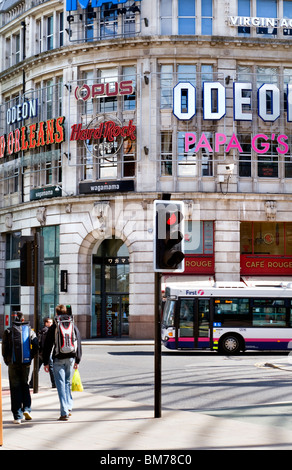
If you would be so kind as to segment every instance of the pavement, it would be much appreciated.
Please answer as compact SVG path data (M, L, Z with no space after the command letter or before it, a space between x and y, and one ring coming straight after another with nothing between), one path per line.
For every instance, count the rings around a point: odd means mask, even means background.
M98 463L124 463L129 467L144 463L147 455L152 452L163 450L163 455L178 452L185 457L195 450L292 450L292 402L257 406L244 406L231 410L192 412L161 408L161 417L154 417L154 406L118 398L109 397L87 391L73 392L74 406L72 414L68 422L58 421L59 413L59 403L56 390L40 386L38 393L32 393L32 421L23 421L21 425L13 424L10 408L10 397L8 381L2 379L3 442L0 450L95 450L104 451L98 454ZM257 365L264 367L279 367L292 373L292 365L280 362L276 364L265 363ZM109 461L129 454L134 451L135 461Z

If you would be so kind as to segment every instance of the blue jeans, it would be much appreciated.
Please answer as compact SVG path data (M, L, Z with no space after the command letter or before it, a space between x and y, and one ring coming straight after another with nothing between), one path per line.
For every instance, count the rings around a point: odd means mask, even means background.
M30 366L28 365L9 364L8 369L9 381L10 385L11 405L11 410L13 414L15 420L23 419L23 412L31 412L31 398L28 381L29 377Z
M54 358L53 368L56 386L57 388L60 404L60 410L61 416L68 416L70 410L72 410L73 402L71 391L71 381L75 360L74 358L70 358L62 359Z

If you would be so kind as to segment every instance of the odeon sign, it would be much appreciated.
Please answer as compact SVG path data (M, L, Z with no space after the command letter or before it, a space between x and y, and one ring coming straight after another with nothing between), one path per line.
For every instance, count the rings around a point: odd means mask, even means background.
M203 82L203 120L220 120L226 115L226 91L224 86L219 82ZM173 113L176 118L180 120L191 120L196 114L197 106L196 91L196 87L189 82L180 82L173 88ZM280 116L280 89L274 84L263 84L257 91L257 104L258 114L261 119L266 122L275 122ZM252 121L252 111L251 113L252 100L250 96L245 96L245 92L252 91L252 84L248 82L233 82L233 116L235 121ZM292 84L287 84L287 122L292 122ZM212 99L215 94L217 98L217 106L214 110L214 100ZM186 109L182 107L182 102L186 103Z

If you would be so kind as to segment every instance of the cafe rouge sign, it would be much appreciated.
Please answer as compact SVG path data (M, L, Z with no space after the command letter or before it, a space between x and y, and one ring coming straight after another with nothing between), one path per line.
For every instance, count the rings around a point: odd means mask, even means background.
M241 267L241 275L273 275L273 274L290 275L292 274L292 257L281 257L277 256L271 257L247 255L241 255L241 259L240 263Z

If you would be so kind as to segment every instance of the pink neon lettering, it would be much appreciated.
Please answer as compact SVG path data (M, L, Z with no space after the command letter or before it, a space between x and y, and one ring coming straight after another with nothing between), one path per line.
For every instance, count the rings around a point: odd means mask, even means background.
M220 148L220 145L224 145L226 143L226 139L227 139L226 135L221 133L216 133L215 136L215 152L219 152ZM222 140L220 139L222 136Z
M270 148L270 144L268 143L261 143L262 148L261 149L256 146L256 142L258 139L262 139L266 141L269 140L269 137L264 134L258 134L252 138L252 149L257 153L262 154L266 153L269 149Z
M185 152L188 152L190 148L190 146L194 145L196 141L196 135L193 133L186 133L185 136Z
M282 135L282 134L278 136L277 140L278 144L283 146L284 148L282 151L278 146L276 149L279 154L285 154L289 152L289 147L287 143L282 141L288 139L288 136L286 135Z
M238 149L239 153L243 153L242 147L241 146L235 134L233 132L233 134L226 149L227 154L230 150L232 148Z

